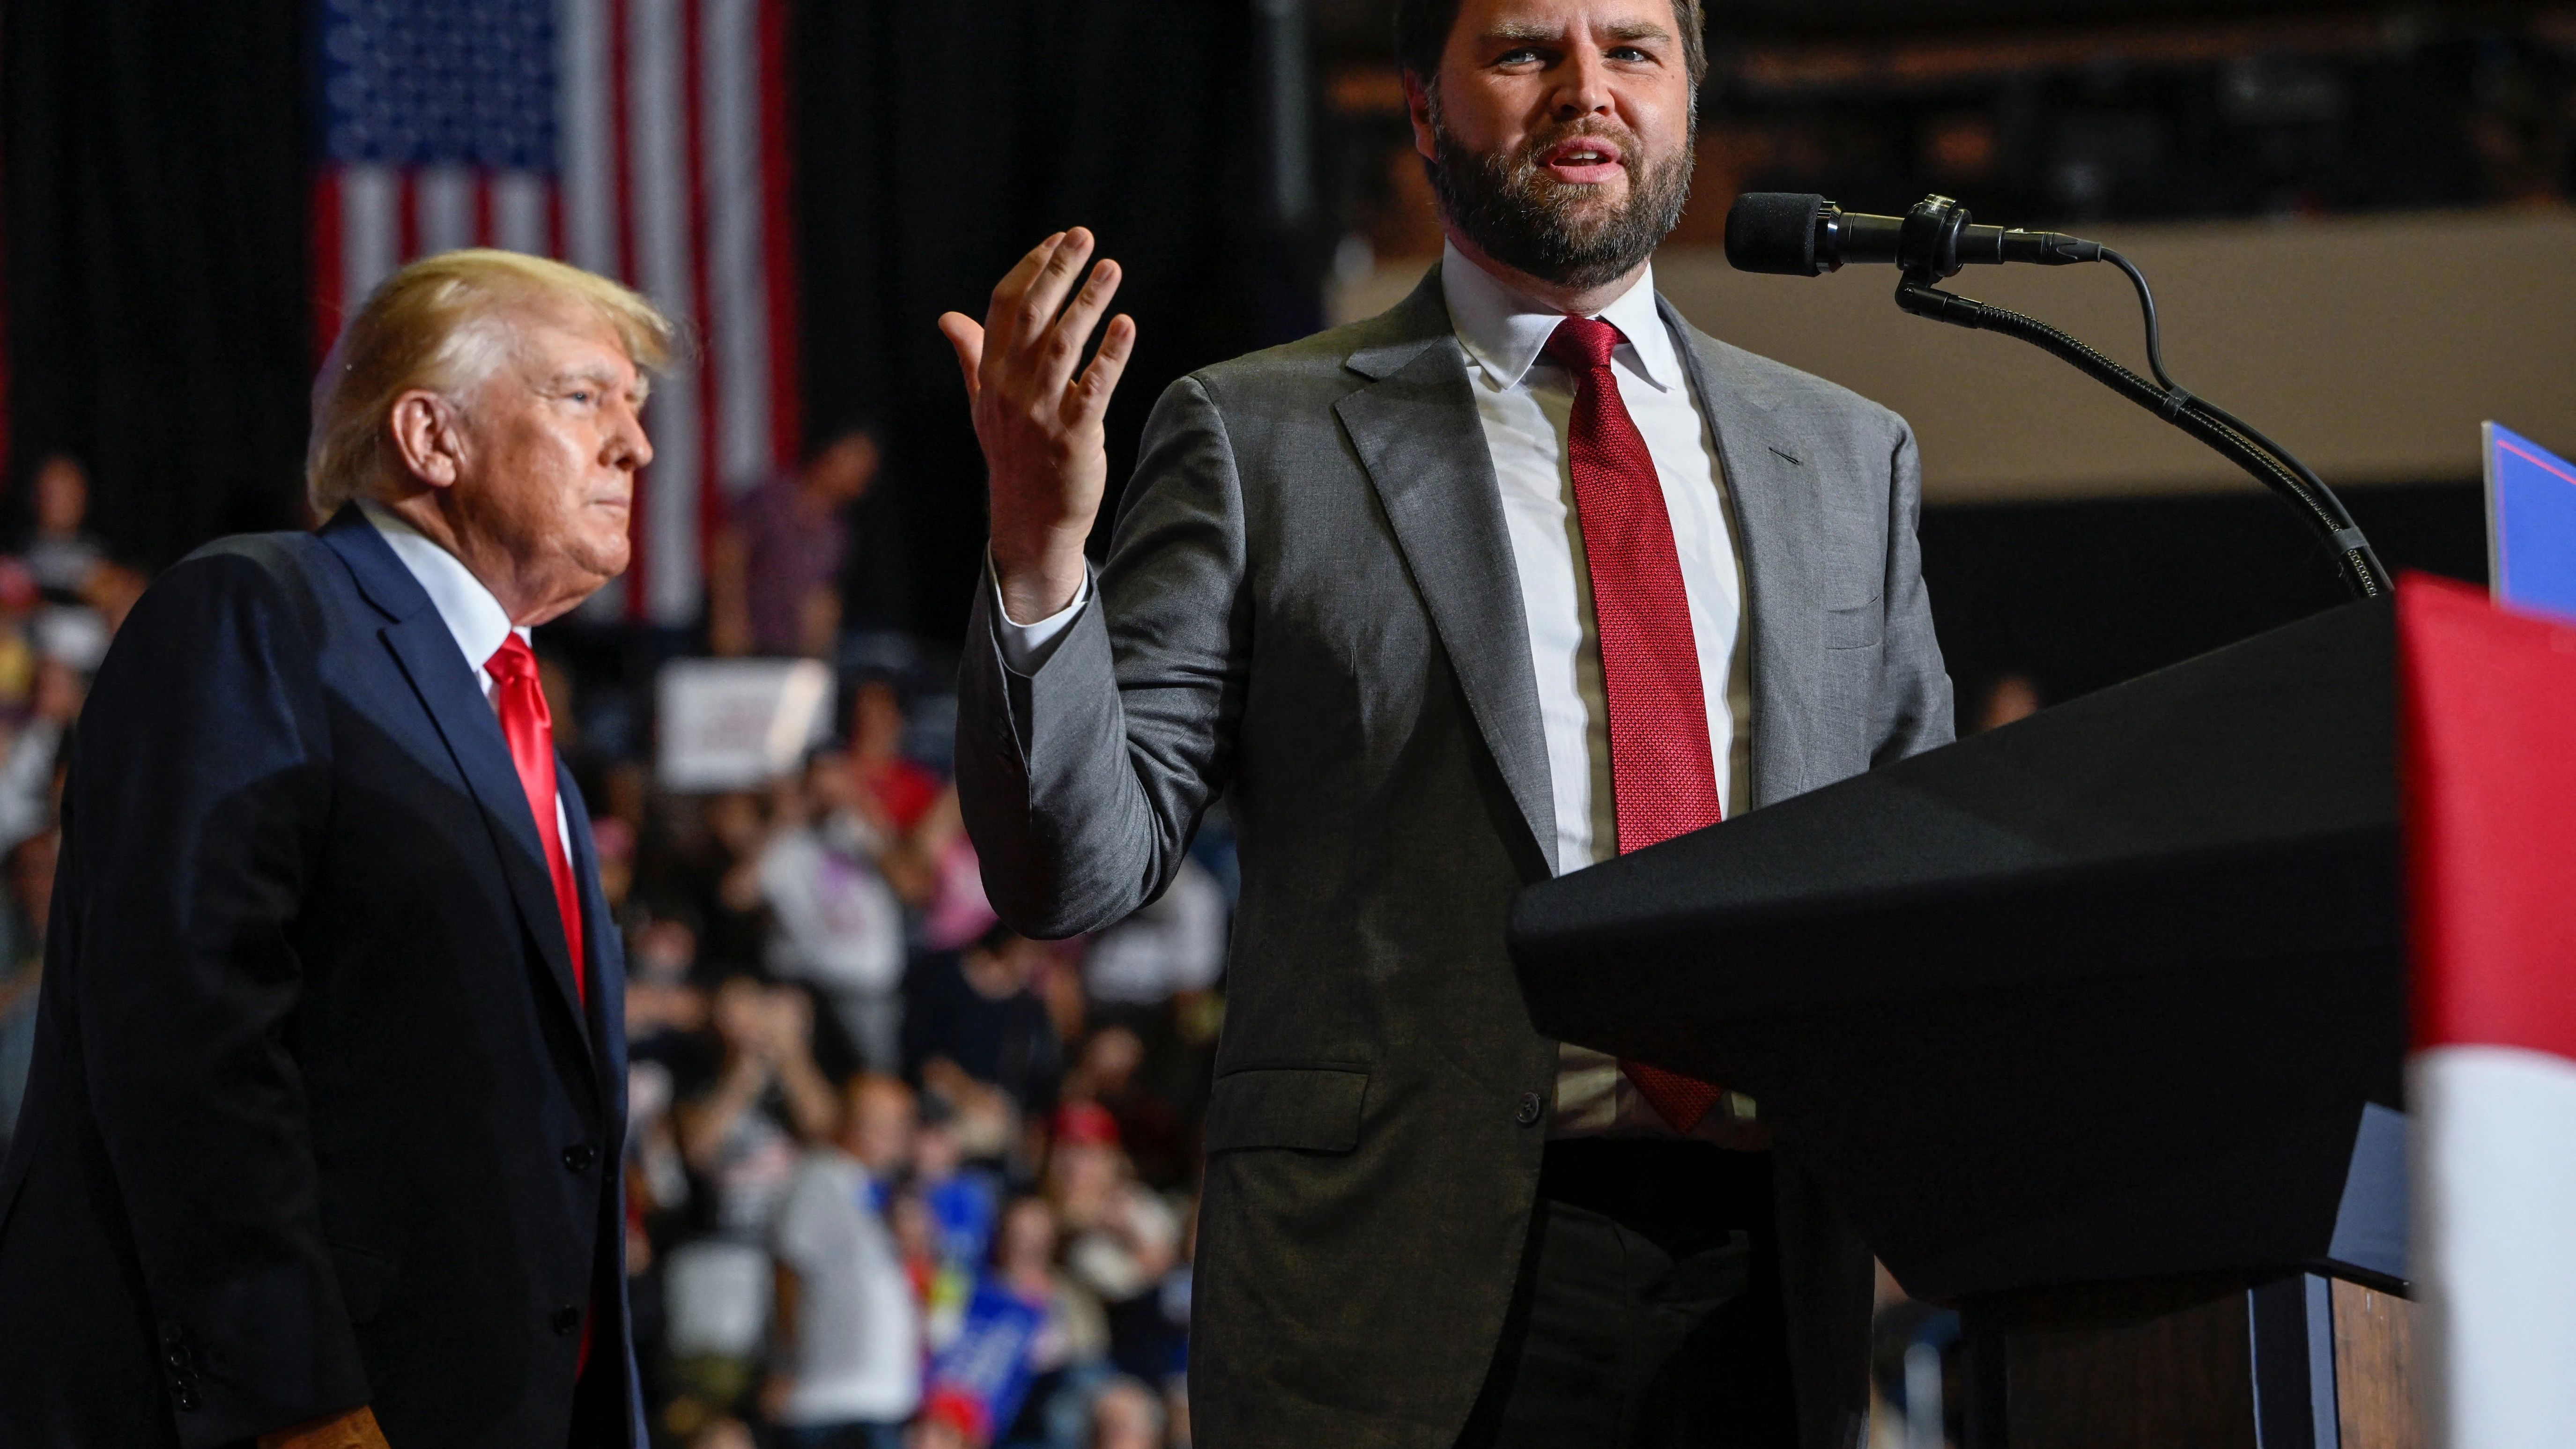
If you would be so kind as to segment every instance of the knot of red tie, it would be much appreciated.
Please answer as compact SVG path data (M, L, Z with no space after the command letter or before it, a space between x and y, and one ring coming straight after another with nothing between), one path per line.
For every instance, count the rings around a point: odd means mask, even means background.
M526 640L514 631L507 635L505 641L486 663L485 668L497 682L505 684L536 679L539 670L532 650Z
M1616 326L1597 319L1569 316L1562 319L1543 350L1552 359L1572 370L1589 371L1607 366L1617 345L1625 339Z

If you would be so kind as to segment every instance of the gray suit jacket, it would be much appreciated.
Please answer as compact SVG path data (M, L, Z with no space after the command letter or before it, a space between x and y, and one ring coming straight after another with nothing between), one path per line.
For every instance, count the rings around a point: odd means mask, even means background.
M1206 1147L1191 1375L1194 1429L1208 1449L1329 1445L1448 1449L1461 1427L1496 1344L1533 1206L1546 1120L1521 1104L1553 1093L1557 1047L1531 1027L1504 950L1507 901L1551 870L1553 807L1519 586L1486 443L1436 274L1383 316L1203 370L1170 386L1155 410L1095 598L1032 676L1006 666L981 588L961 682L958 782L993 904L1017 930L1055 937L1111 924L1161 891L1210 799L1225 792L1239 827L1243 881ZM1720 444L1751 600L1753 804L1768 804L1949 740L1952 706L1918 569L1916 448L1903 421L1857 395L1684 328L1688 366ZM1869 1257L1794 1165L1782 1152L1782 1236L1805 1440L1815 1446L1853 1444L1865 1401Z

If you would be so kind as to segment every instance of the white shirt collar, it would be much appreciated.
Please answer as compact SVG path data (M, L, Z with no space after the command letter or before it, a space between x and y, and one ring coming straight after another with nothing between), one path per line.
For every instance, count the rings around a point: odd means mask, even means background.
M1452 245L1443 247L1442 287L1457 336L1490 385L1498 391L1520 386L1564 315L1522 298ZM1681 382L1684 375L1670 334L1657 308L1650 262L1631 287L1595 316L1617 327L1627 342L1613 355L1642 381L1664 392Z
M361 511L423 588L472 669L481 671L513 631L527 638L525 629L514 629L506 611L493 594L456 557L387 508L371 500L358 499Z

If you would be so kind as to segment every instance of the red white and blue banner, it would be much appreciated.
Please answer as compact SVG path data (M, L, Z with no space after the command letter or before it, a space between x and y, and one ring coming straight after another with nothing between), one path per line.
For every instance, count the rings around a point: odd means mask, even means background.
M559 258L634 286L686 325L694 344L656 385L645 417L657 457L639 486L634 563L611 603L629 617L679 627L702 612L705 550L732 496L794 463L800 424L787 156L787 0L320 0L317 30L323 149L314 189L315 324L320 347L378 283L409 258L466 246L495 246Z
M2423 1317L2418 1353L2428 1444L2455 1449L2552 1449L2576 1444L2576 624L2502 610L2470 587L2409 577L2399 594L2414 1046L2409 1072L2415 1211L2410 1267Z

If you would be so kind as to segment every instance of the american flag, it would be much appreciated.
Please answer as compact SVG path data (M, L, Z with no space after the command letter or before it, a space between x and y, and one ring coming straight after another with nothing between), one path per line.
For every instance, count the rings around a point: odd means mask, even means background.
M788 0L320 0L321 156L314 187L315 319L318 349L383 278L412 257L465 246L495 246L556 257L634 286L687 325L696 344L654 389L646 418L657 456L639 486L634 560L621 586L598 603L629 618L676 626L695 622L702 607L705 549L732 496L793 463L800 432L785 92Z

